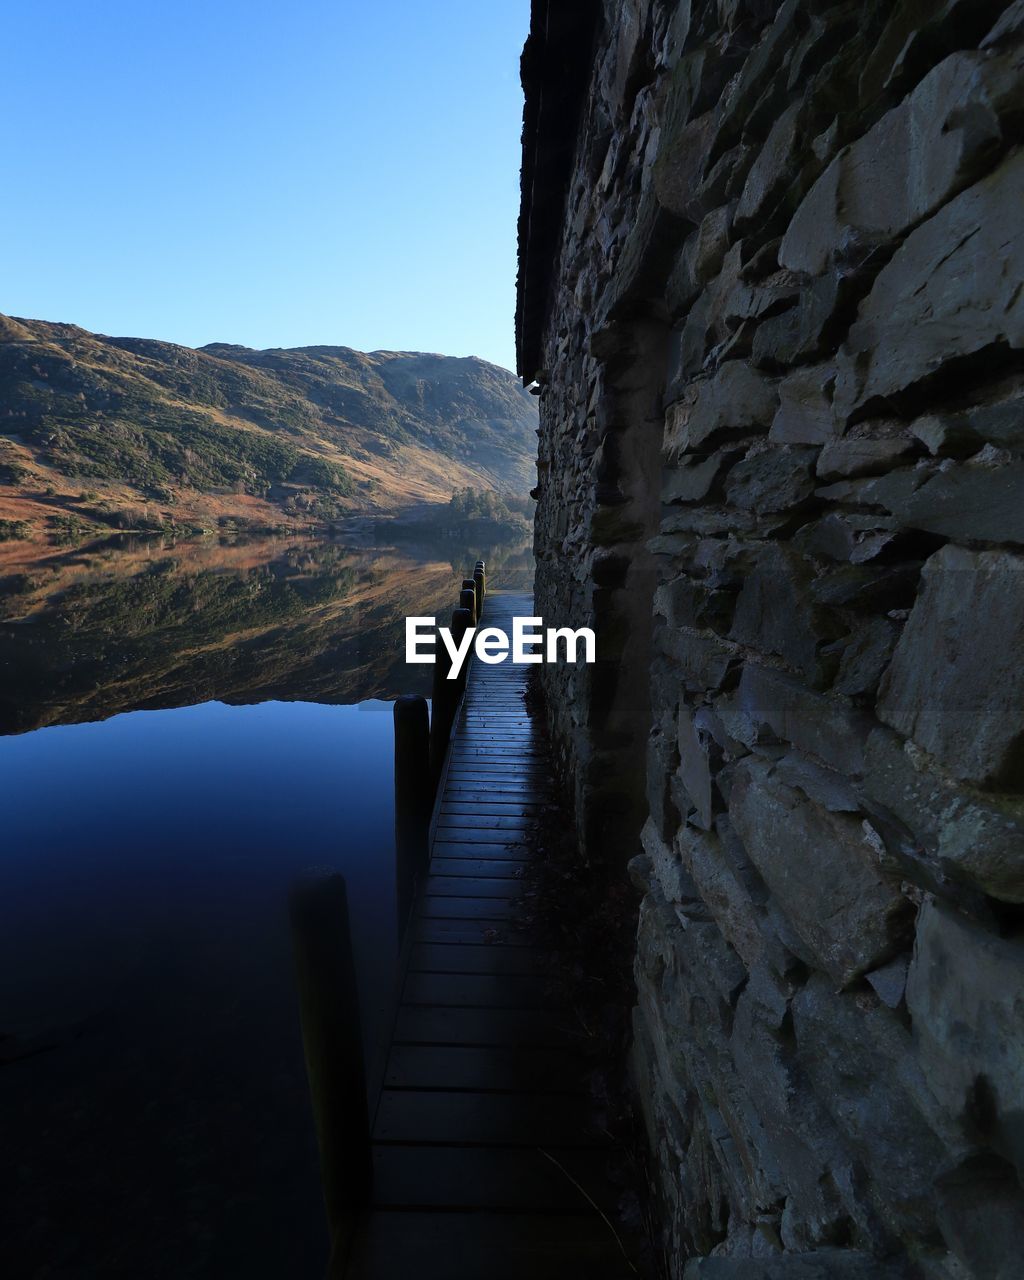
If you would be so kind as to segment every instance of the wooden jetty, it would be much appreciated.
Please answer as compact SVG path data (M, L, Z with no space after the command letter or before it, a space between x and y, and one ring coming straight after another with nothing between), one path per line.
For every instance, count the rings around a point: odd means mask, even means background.
M590 1125L580 1049L583 1031L572 1011L553 1000L546 975L556 961L518 917L529 880L528 826L542 813L552 818L547 749L524 702L528 666L472 663L431 822L430 865L413 902L404 979L387 1069L372 1129L373 1176L368 1215L354 1245L348 1273L354 1280L506 1280L624 1277L633 1274L599 1208L609 1200L600 1151L607 1139ZM482 623L511 633L513 617L533 614L532 595L488 594Z
M529 666L472 662L438 774L432 813L424 813L424 862L411 896L401 989L383 1087L366 1138L370 1150L358 1151L358 1125L339 1124L336 1112L318 1117L335 1252L330 1275L360 1280L574 1280L618 1280L635 1275L605 1214L610 1194L604 1172L608 1138L594 1127L585 1083L584 1030L573 1010L554 997L548 977L557 962L525 918L532 850L528 830L537 817L559 821L549 790L551 767L545 743L524 700ZM488 593L482 624L512 632L512 618L533 614L532 595ZM350 1196L365 1167L372 1168L361 1206L331 1205L329 1183ZM336 1070L352 1079L352 1061L342 1045ZM426 743L426 722L410 727L410 742ZM408 823L399 805L399 842ZM418 749L400 746L396 763ZM476 612L464 589L459 604Z

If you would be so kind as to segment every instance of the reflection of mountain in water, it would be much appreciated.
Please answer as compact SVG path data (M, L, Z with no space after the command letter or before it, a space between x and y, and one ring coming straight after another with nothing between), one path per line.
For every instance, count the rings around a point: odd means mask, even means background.
M43 560L0 584L0 733L19 733L45 725L99 720L124 711L189 705L210 700L239 704L274 699L348 703L429 689L429 668L404 663L404 619L410 615L447 615L453 606L461 579L481 551L470 548L453 563L449 547L442 558L375 550L351 551L333 543L272 543L227 547L196 544L165 550L147 546ZM521 547L488 552L495 583L501 584L501 561L519 578L533 574L529 551Z

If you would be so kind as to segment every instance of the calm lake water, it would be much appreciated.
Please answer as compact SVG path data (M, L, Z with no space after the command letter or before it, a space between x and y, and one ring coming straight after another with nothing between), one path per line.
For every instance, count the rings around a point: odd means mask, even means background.
M296 1008L286 910L288 882L311 864L337 867L348 881L371 1088L379 1079L393 1008L398 948L393 872L391 699L403 692L428 692L429 668L404 665L404 617L449 613L464 572L484 553L495 583L523 587L533 573L525 548L350 551L336 544L165 547L141 542L80 553L51 553L0 570L0 1144L0 1271L16 1277L315 1277L324 1271L327 1243Z

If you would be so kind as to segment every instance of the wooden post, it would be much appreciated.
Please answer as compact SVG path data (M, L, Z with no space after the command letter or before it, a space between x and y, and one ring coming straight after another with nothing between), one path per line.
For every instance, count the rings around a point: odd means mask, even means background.
M476 613L478 622L482 616L485 594L485 571L479 564L474 571L473 578L475 586L476 596Z
M448 745L457 707L459 693L457 681L447 679L449 664L447 652L439 643L433 667L429 755L431 786L436 791Z
M460 593L459 604L460 609L465 610L470 614L471 618L469 625L476 626L476 594L475 585L472 585L468 588L464 587Z
M451 628L454 644L459 645L467 629L475 625L471 608L461 605L452 612ZM457 692L456 703L460 700L465 689L470 662L468 657L462 667L456 681L449 682L457 685ZM473 593L463 592L464 597Z
M332 1246L330 1276L342 1277L359 1220L369 1201L372 1173L370 1135L361 1024L344 876L323 867L307 872L291 887L289 907L297 990L307 1073L320 1157L322 1183Z
M417 880L425 871L428 860L428 833L433 793L430 774L430 747L429 714L426 700L418 696L401 696L394 702L394 763L396 904L400 947L406 927Z

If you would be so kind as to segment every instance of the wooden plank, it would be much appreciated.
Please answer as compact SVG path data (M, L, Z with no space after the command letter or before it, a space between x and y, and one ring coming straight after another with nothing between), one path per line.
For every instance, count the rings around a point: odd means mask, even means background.
M468 858L459 858L435 856L431 863L431 872L437 876L468 876L522 880L529 865L528 860Z
M511 733L518 737L541 739L541 729L529 716L522 705L515 711L500 708L489 702L486 706L466 707L459 722L460 730L500 734Z
M563 1049L541 1048L395 1044L390 1053L384 1083L389 1088L428 1088L487 1090L576 1094L587 1092L586 1079L578 1056Z
M449 766L448 778L462 774L478 775L490 778L496 782L504 780L516 781L520 786L533 783L542 785L550 783L550 771L546 763L539 766L535 763L518 761L514 762L504 761L499 763L484 757L464 764L453 760Z
M475 766L463 769L452 766L447 775L446 787L456 785L462 787L470 785L476 788L491 787L496 791L525 790L545 799L549 796L550 774L547 770L539 773L517 766L511 769Z
M522 848L528 846L527 833L525 827L518 830L494 829L475 827L438 826L436 830L435 841L444 844L480 844L511 848Z
M401 1006L395 1023L395 1042L406 1044L505 1046L520 1048L568 1048L581 1045L583 1039L582 1029L572 1024L571 1017L556 1010L532 1009L423 1008L416 1006Z
M498 725L486 727L464 722L459 728L458 739L459 745L480 744L519 749L526 749L539 753L543 751L544 747L535 731L531 729L514 730L508 727Z
M465 841L443 838L438 835L433 846L434 857L485 858L499 860L533 861L534 857L532 850L525 842L510 841L505 844L493 841Z
M589 1211L593 1200L606 1212L614 1209L615 1195L609 1185L600 1161L595 1161L594 1153L555 1148L547 1155L539 1149L404 1146L383 1144L374 1151L374 1200L380 1207L467 1209L533 1210L540 1213ZM585 1188L592 1200L588 1200L578 1186Z
M414 912L419 918L484 919L495 921L506 921L516 918L519 913L518 904L505 898L469 897L432 895L419 898Z
M468 796L478 795L484 801L492 797L497 801L506 797L513 802L517 800L545 805L552 803L548 787L530 778L507 777L503 774L487 774L475 771L473 777L466 779L451 773L447 777L444 795L461 803Z
M511 948L463 943L445 944L419 943L412 947L409 958L409 972L503 974L543 974L549 972L556 962L556 955L551 951L529 948Z
M537 801L528 801L512 796L501 797L497 795L482 797L476 800L469 799L447 790L440 810L442 814L487 816L524 817L533 821L547 807Z
M413 920L411 926L414 942L435 943L466 943L492 946L533 948L543 944L541 937L534 931L523 929L513 922L505 921L420 917Z
M605 1146L607 1142L587 1121L591 1101L562 1095L452 1091L385 1090L381 1095L374 1130L374 1142L439 1143L480 1147L494 1145L535 1148L545 1143L577 1149Z
M371 1214L362 1237L355 1248L349 1274L354 1280L381 1280L410 1277L423 1280L567 1280L636 1280L633 1272L622 1257L606 1225L596 1212L576 1216L477 1212L424 1213L398 1210L381 1210Z
M521 832L527 832L532 824L529 818L516 814L502 816L475 812L463 813L449 813L443 807L437 818L438 827L473 828L484 830L507 830Z
M407 976L402 995L402 1003L412 1005L443 1007L522 1008L555 1007L564 1003L551 995L549 981L542 975L441 974L412 972Z
M464 718L459 727L459 735L466 733L476 736L501 739L506 738L517 742L530 740L541 744L542 740L536 727L527 722L512 718L481 714Z
M522 895L524 887L522 879L502 877L478 877L457 874L443 875L434 873L426 878L423 888L424 894L429 896L458 897L482 897L504 899L513 899Z

